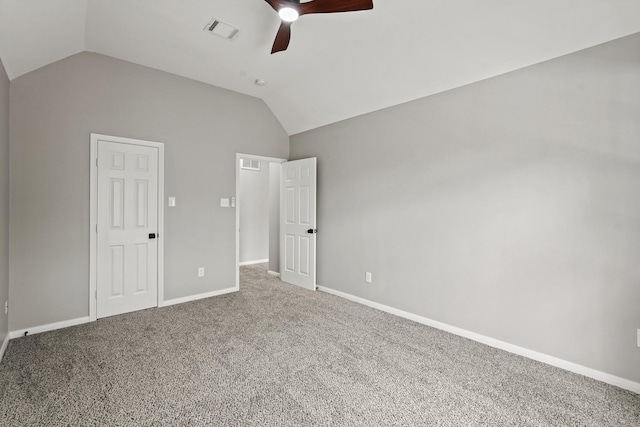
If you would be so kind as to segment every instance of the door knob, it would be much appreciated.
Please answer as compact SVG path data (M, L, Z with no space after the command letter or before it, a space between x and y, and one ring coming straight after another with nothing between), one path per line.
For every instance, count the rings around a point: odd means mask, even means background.
M156 233L149 233L149 239L155 239L156 237Z
M315 234L317 233L317 229L308 229L307 232L309 234Z

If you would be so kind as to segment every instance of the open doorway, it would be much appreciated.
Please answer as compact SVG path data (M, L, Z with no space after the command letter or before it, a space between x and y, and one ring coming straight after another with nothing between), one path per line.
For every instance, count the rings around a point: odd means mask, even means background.
M280 213L280 181L281 165L285 159L238 153L236 157L236 288L239 289L239 266L260 263L268 263L268 270L270 274L279 276L280 267L279 257L280 245L279 241Z

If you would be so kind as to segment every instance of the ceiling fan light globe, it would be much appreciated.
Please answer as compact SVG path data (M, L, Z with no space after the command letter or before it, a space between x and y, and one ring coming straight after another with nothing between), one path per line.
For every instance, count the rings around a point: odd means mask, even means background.
M299 15L298 11L292 8L288 7L284 7L278 11L278 13L281 19L286 22L293 22L297 20L299 16Z

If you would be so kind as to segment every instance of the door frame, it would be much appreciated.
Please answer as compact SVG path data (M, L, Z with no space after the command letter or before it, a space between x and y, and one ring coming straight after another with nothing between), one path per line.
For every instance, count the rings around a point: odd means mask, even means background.
M235 255L235 273L236 277L235 282L235 290L239 291L239 251L240 239L239 235L240 221L240 217L239 213L240 209L240 158L247 158L272 163L284 163L289 160L286 159L249 154L236 153L235 166L236 174L235 196L236 202L235 211L235 242L236 248Z
M157 307L163 306L164 300L164 186L164 143L91 133L90 158L90 226L89 233L90 237L89 266L89 317L91 321L97 320L97 240L98 174L97 162L98 158L98 140L106 140L118 143L158 148L158 260Z

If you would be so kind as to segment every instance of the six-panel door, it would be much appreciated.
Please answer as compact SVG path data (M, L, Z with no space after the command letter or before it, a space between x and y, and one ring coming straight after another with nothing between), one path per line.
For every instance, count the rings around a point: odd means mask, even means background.
M97 261L97 317L99 318L157 306L158 278L158 241L157 237L158 215L158 148L106 141L98 141L98 210Z
M315 256L316 246L316 158L310 158L282 163L281 181L281 279L286 282L298 285L305 288L315 290L316 281L315 268L316 260Z

